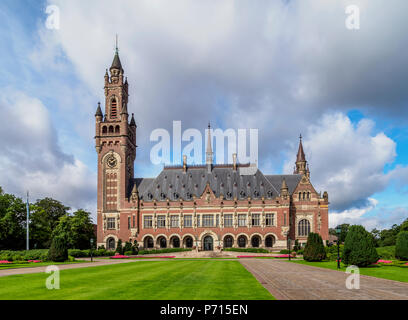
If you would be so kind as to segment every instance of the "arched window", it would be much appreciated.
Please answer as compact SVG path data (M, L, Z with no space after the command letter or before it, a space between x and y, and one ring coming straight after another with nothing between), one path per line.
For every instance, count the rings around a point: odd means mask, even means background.
M255 248L260 246L260 237L256 235L252 237L251 242L252 247L256 247Z
M299 221L298 226L298 235L301 236L308 236L308 235L310 232L310 223L307 219L303 219Z
M118 124L115 128L115 133L119 134L120 132L120 127Z
M165 248L167 247L167 243L166 238L162 237L160 237L158 241L159 243L160 248Z
M310 200L310 192L308 192L307 195L307 199Z
M299 192L299 200L301 200L301 192Z
M111 101L111 118L116 118L117 116L117 103L116 98L113 98Z
M185 238L185 246L188 248L192 248L193 246L193 241L192 237L189 236Z
M113 126L109 126L109 133L114 133L114 127Z
M115 250L116 246L115 243L115 239L111 237L107 239L107 249L110 250Z
M173 248L179 248L180 246L180 240L179 238L175 236L175 238L174 236L171 240L171 242L173 246Z
M102 134L107 134L107 127L105 126L103 126L102 130Z
M144 248L153 248L154 246L153 238L149 236L145 238L144 241Z
M305 200L306 192L303 192L303 200Z

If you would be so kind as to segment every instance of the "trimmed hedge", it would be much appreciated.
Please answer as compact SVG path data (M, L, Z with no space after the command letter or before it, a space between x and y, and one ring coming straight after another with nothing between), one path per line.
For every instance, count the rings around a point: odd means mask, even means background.
M403 260L408 260L408 231L402 231L397 235L395 251L395 255L398 259Z
M316 233L310 232L308 236L307 242L303 253L303 259L307 261L321 261L325 259L326 257L326 252L322 239L320 235Z
M34 249L32 250L23 250L19 251L5 250L0 251L0 260L17 261L37 260L46 261L48 260L48 249Z
M155 254L166 253L179 252L192 251L192 249L190 248L167 248L165 249L159 249L143 250L139 250L138 254L140 255L149 254Z
M270 252L266 249L262 248L225 248L224 251L242 252L260 253L268 253Z
M89 257L92 255L91 254L89 249L85 250L73 249L69 249L68 252L69 255L76 258L85 257ZM99 250L94 250L93 249L92 254L94 257L103 256L112 256L116 253L115 252L106 250L104 249L97 249Z

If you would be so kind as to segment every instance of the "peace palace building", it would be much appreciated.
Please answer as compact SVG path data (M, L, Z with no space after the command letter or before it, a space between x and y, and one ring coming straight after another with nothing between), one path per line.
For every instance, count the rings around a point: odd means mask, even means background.
M328 195L325 191L322 197L314 188L310 181L310 174L302 144L300 139L294 173L289 175L265 175L254 165L237 163L235 154L233 164L221 165L213 164L210 133L208 137L205 165L188 166L184 155L182 166L165 167L156 178L134 178L134 163L136 156L136 125L133 113L130 122L128 112L128 85L117 50L112 65L105 75L105 114L103 114L99 103L95 116L96 120L96 130L95 139L98 158L97 207L97 243L113 250L120 238L123 242L137 240L141 248L161 248L178 247L195 248L199 250L218 250L229 247L256 247L279 249L286 248L289 239L305 243L309 232L319 233L325 242L328 238Z

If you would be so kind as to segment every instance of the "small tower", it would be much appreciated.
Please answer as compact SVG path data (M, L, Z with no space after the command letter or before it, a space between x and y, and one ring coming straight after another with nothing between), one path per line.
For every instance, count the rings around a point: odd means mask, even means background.
M213 160L213 155L211 143L211 131L210 122L208 125L208 135L207 139L206 156L206 162L208 173L210 173L212 168Z
M302 143L302 135L300 135L299 139L300 139L298 151L296 161L296 166L294 172L296 174L308 174L307 162L305 156Z
M285 178L283 178L280 192L281 197L285 199L288 197L289 193L289 191Z

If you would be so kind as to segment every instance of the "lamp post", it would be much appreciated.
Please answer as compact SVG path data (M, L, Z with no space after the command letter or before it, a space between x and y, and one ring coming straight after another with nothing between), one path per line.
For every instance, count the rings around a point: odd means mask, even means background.
M93 241L94 241L92 237L90 240L91 250L90 248L91 258L91 262L93 262L93 253L92 255L93 251L92 248L93 250Z
M337 247L338 251L337 258L337 268L340 269L340 250L339 246L340 244L340 240L341 228L339 227L336 228L336 233L338 238L337 239Z

